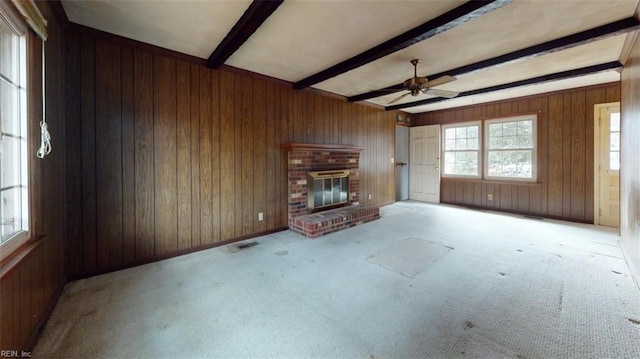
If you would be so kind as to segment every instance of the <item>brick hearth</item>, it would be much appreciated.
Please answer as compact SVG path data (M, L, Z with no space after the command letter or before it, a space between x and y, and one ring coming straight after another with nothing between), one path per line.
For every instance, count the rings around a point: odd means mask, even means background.
M283 146L288 152L288 221L290 229L311 238L317 237L334 231L364 223L379 218L379 206L359 206L360 191L359 186L359 162L360 152L365 148L349 146L290 143ZM307 172L312 171L323 171L326 170L349 170L349 205L336 209L310 214L307 207Z

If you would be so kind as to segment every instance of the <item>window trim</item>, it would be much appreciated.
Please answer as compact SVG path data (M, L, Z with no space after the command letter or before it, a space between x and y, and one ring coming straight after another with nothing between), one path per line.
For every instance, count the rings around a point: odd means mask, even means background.
M0 265L4 265L24 251L30 248L29 244L35 242L36 236L35 219L37 206L34 196L35 187L34 178L34 161L32 157L33 138L35 128L32 119L37 117L37 108L32 105L39 99L34 96L32 86L35 81L41 82L41 78L36 79L38 73L35 69L38 61L32 56L35 36L34 32L28 31L29 27L24 20L11 5L3 1L0 4L0 21L4 21L16 35L23 38L21 48L24 58L24 69L26 76L22 81L26 91L24 101L26 136L26 158L24 164L27 174L26 182L27 200L25 204L27 208L27 230L20 230L0 245Z
M537 183L538 169L538 147L539 147L537 135L538 129L538 113L532 113L530 114L519 115L513 116L492 118L483 120L483 130L484 136L482 152L483 152L483 163L488 164L489 148L489 133L488 129L489 125L496 123L514 122L528 120L532 120L532 139L533 147L530 149L532 153L532 178L527 178L492 176L489 175L489 165L483 167L483 179L492 181L526 183Z
M481 120L472 120L474 121L469 121L446 124L441 125L441 142L441 159L440 168L442 168L441 173L442 178L472 179L482 179L482 172L484 156L482 155L483 145L483 128ZM478 170L477 175L446 174L444 169L445 163L445 152L462 152L460 151L446 151L446 129L451 128L469 127L474 125L478 126L478 150L466 150L469 151L476 151L478 154Z

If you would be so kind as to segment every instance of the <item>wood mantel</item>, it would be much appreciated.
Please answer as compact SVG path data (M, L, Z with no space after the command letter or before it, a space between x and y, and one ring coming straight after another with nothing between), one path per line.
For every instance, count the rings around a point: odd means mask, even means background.
M361 152L366 148L364 147L350 146L346 145L328 144L321 144L299 143L285 143L281 147L289 151L322 151L345 152Z

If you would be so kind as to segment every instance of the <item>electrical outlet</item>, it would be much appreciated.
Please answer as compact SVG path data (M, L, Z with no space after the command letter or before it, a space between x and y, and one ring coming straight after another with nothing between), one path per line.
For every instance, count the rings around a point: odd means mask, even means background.
M263 221L264 220L264 216L262 212L258 213L258 219L259 221Z
M391 157L390 162L392 163L396 162L394 160L394 157Z
M368 195L368 199L371 200L372 199L372 195L370 192Z
M493 200L493 195L492 194L488 194L487 197L488 200L491 201Z

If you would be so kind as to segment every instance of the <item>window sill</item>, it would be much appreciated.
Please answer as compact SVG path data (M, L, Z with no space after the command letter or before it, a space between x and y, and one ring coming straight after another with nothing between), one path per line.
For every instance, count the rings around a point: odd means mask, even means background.
M20 263L40 246L41 242L41 237L33 239L28 239L23 243L16 249L8 253L5 259L4 257L0 263L0 279L7 275Z

